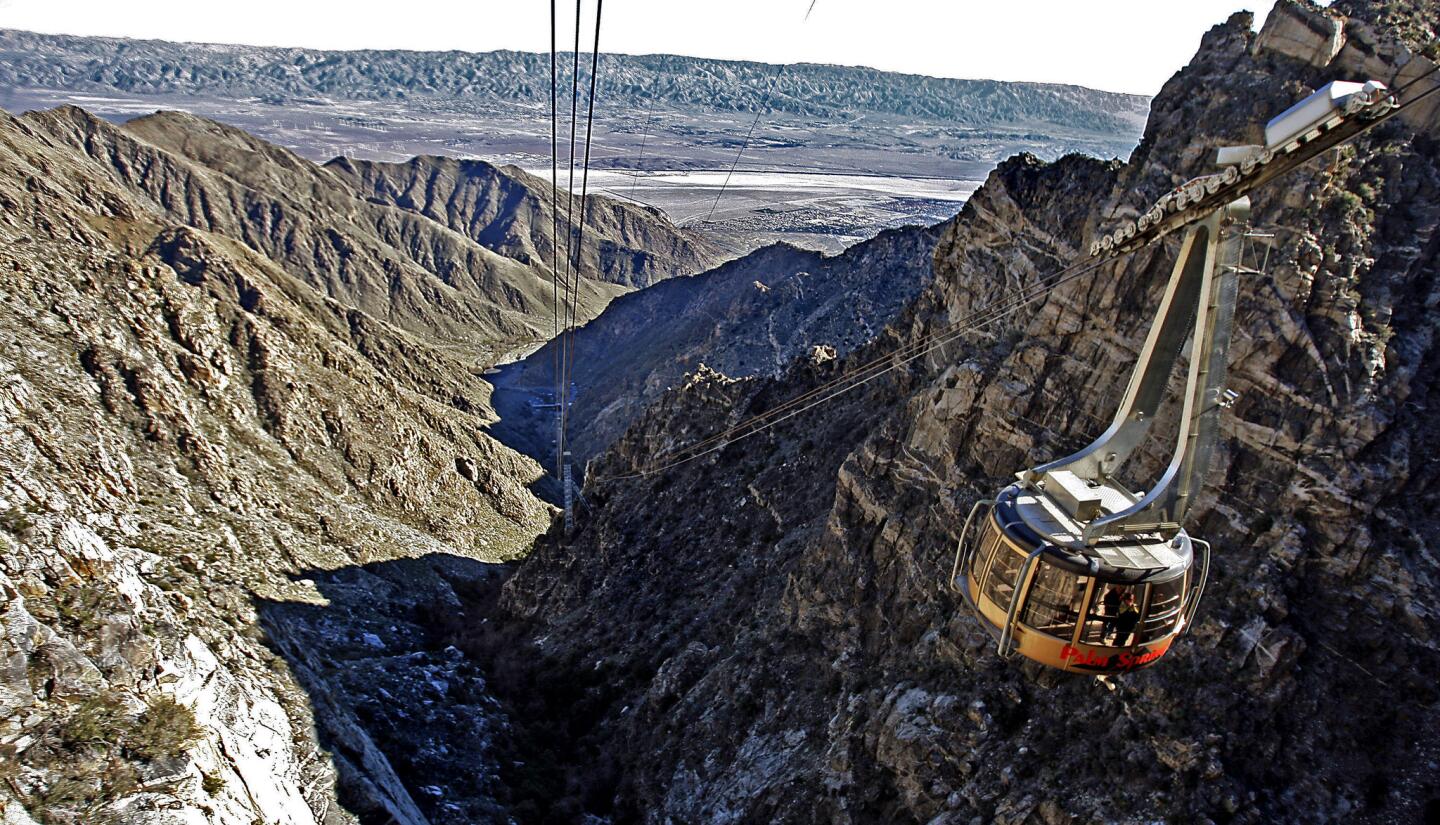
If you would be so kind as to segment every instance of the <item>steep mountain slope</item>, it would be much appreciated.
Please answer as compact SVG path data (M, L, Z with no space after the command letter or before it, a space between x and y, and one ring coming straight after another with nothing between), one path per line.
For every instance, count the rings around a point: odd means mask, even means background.
M1193 633L1162 666L1104 684L997 661L990 638L942 585L968 505L1004 484L1015 470L1082 444L1101 429L1119 395L1178 245L1174 237L1051 293L989 334L974 336L774 430L653 478L611 482L671 443L691 441L815 386L844 365L797 362L782 381L728 379L703 371L668 395L593 467L587 509L574 536L544 543L506 586L505 615L532 623L527 677L567 683L568 691L532 715L573 713L571 799L602 799L617 820L719 822L1073 823L1099 821L1422 821L1440 810L1436 563L1439 429L1428 411L1440 402L1440 118L1432 104L1410 112L1254 196L1254 223L1277 234L1266 273L1247 276L1238 313L1231 386L1242 397L1224 424L1224 446L1190 525L1217 545L1217 570ZM1341 1L1332 9L1282 0L1258 36L1243 13L1208 33L1192 63L1157 96L1145 139L1128 164L1018 157L1000 167L946 230L935 253L935 284L857 362L1007 296L1082 255L1091 238L1205 167L1213 146L1257 141L1263 120L1330 78L1376 77L1399 86L1435 65L1368 23L1395 6ZM505 662L504 647L479 634L470 642L476 653ZM1413 3L1412 26L1433 26L1440 8ZM1153 448L1134 473L1142 481L1163 465Z
M553 190L549 183L514 166L498 167L483 161L424 156L399 165L338 158L325 165L370 200L415 211L467 236L484 247L521 262L548 265L553 253L552 239L557 213L552 207ZM578 255L570 255L580 271L610 283L640 288L670 277L704 271L720 261L721 251L701 235L672 226L661 211L600 196L586 196L584 241ZM562 229L567 210L574 218L573 240L580 240L579 225L580 202L568 207L565 192L558 201ZM564 261L566 251L555 258Z
M398 749L358 722L359 701L343 674L375 666L404 685L451 684L443 707L420 715L503 730L499 710L464 698L481 693L484 681L435 650L391 657L338 624L307 623L302 609L373 600L381 587L320 593L310 572L438 553L477 567L521 554L551 514L526 488L540 468L484 435L490 389L463 359L322 293L235 239L179 223L178 214L237 232L243 194L225 178L71 111L18 120L0 112L0 465L0 808L7 823L139 822L308 823L372 820L473 822L497 815L496 790L477 781L493 766L503 735L469 741L456 768L467 784L444 802L413 794L420 785L450 786L430 766L437 752L413 741ZM450 588L445 561L416 561L405 593L441 598ZM330 174L263 161L267 173L326 193Z
M180 113L158 113L118 127L72 107L24 115L23 120L51 145L85 153L91 161L83 174L104 176L140 200L146 212L235 239L260 252L330 296L431 339L483 348L482 360L550 333L552 300L548 265L533 258L518 261L418 212L366 199L345 178L231 127ZM588 318L624 289L624 285L587 277L581 281L580 315ZM657 214L642 213L634 219L655 236L670 239L682 234ZM704 255L695 254L686 262L665 260L666 265L704 264ZM624 240L606 237L599 242L627 250ZM617 267L601 276L632 277Z
M930 279L930 258L939 229L914 227L886 232L835 257L775 244L703 274L672 280L613 301L602 314L575 332L572 343L574 396L568 444L579 466L613 442L645 408L701 364L728 376L779 375L801 354L823 359L843 357L875 335L918 295ZM506 403L510 393L554 399L557 341L552 341L517 364L507 365L495 380L504 433L517 413L525 424L537 423L528 439L544 445L532 455L551 456L553 415L547 410L539 422L529 422L521 405Z
M268 96L362 100L445 98L481 105L499 102L549 103L549 55L501 51L486 53L382 51L324 51L47 35L0 29L0 84L137 93L217 94L233 98ZM812 115L876 113L931 118L972 126L1019 123L1120 132L1145 115L1146 98L1064 85L932 78L851 67L803 64L790 67L776 80L769 64L673 56L602 54L597 76L598 95L615 106L641 108L652 95L678 104L732 111L752 111L761 107Z

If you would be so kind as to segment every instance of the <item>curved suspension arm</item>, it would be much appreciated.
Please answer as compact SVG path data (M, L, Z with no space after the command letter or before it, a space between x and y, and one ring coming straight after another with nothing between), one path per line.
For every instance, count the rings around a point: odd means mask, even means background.
M1220 220L1209 240L1199 303L1196 309L1189 368L1174 454L1160 480L1135 504L1120 512L1092 520L1082 535L1087 544L1113 532L1176 531L1204 481L1217 437L1237 289L1242 233L1225 230L1249 214L1249 200L1234 203L1211 218Z
M1188 338L1191 342L1189 370L1173 457L1160 479L1130 507L1089 520L1081 537L1081 544L1093 544L1106 535L1130 532L1176 530L1204 477L1218 430L1218 418L1232 324L1240 246L1240 235L1227 229L1249 216L1249 199L1241 198L1189 228L1122 401L1110 426L1092 443L1071 455L1025 471L1020 477L1027 486L1039 486L1047 474L1067 470L1094 486L1105 484L1128 460L1146 436L1163 401L1169 377Z
M1027 471L1025 481L1037 481L1050 471L1069 470L1084 479L1103 481L1119 470L1145 437L1163 400L1169 377L1194 323L1196 307L1211 257L1211 242L1219 218L1212 216L1187 232L1177 261L1129 382L1126 392L1109 427L1089 445L1073 454Z

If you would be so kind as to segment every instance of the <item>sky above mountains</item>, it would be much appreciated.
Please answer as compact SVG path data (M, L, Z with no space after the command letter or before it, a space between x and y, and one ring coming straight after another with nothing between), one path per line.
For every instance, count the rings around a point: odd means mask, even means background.
M668 53L715 58L856 65L935 76L1068 83L1115 91L1152 94L1195 53L1202 33L1243 7L1257 13L1257 26L1276 0L1191 0L1181 3L1129 0L1085 4L1071 0L1013 0L1001 3L964 0L729 0L722 2L678 2L674 0L611 0L605 5L600 49L633 54ZM324 0L251 0L245 3L197 3L191 0L0 0L0 27L55 33L336 49L376 48L547 51L550 47L550 5L542 0L408 0L404 3ZM575 6L562 0L559 25L561 48L575 44ZM582 49L591 47L596 0L582 0Z

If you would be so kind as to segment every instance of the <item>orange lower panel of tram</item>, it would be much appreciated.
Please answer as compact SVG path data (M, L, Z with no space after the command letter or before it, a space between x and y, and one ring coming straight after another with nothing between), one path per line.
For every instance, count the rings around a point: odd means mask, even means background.
M1168 651L1174 638L1174 633L1147 643L1124 647L1102 646L1063 640L1022 625L1017 622L1013 628L1013 649L1019 654L1048 666L1072 672L1098 674L1128 672L1145 668L1159 661ZM972 600L987 621L997 628L1005 627L1007 610L977 591L972 577L966 576L966 586Z

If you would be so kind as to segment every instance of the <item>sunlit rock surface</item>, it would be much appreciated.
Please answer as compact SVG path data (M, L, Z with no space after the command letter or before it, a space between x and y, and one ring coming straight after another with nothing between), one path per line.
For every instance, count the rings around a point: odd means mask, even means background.
M900 343L939 330L1081 258L1092 239L1207 167L1213 147L1259 141L1264 121L1327 80L1376 77L1397 88L1435 65L1415 52L1438 17L1435 4L1337 3L1330 11L1283 1L1258 36L1243 13L1209 32L1194 59L1155 99L1145 139L1125 165L1070 156L1052 164L1021 156L1004 163L944 231L935 254L935 283L874 343L838 363L797 360L780 380L727 381L704 371L666 395L593 465L588 510L569 542L547 541L505 587L508 616L532 623L543 678L572 680L585 698L571 780L622 818L643 821L927 822L1420 821L1437 815L1437 709L1436 474L1440 296L1440 164L1436 109L1429 101L1253 195L1256 232L1247 256L1229 384L1241 397L1223 424L1223 444L1189 526L1216 544L1216 566L1196 628L1160 666L1104 684L997 660L991 639L943 585L968 506L1009 481L1013 471L1080 446L1102 429L1118 400L1178 246L1178 237L1130 256L831 404L707 457L653 477L605 483L662 453L795 396ZM1156 474L1168 455L1157 443L1138 457L1137 484Z

